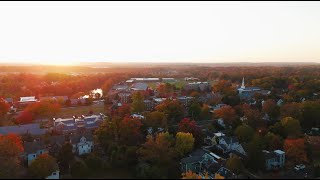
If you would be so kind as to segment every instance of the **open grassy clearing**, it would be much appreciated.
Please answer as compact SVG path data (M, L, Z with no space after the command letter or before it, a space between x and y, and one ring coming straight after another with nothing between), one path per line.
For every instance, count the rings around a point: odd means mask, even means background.
M85 115L89 113L91 111L93 111L94 114L103 113L105 113L104 106L103 104L98 104L100 105L83 106L72 107L62 108L60 112L56 115L56 117L65 118L72 117L74 115Z

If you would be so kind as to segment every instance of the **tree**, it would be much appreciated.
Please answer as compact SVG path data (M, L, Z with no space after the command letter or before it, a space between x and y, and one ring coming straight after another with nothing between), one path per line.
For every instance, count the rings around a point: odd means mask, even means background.
M190 119L186 118L185 118L181 120L178 126L178 132L182 132L191 133L195 139L195 146L197 146L197 147L201 145L203 141L201 129L196 125L195 121L191 121Z
M231 125L234 124L237 119L237 116L235 110L230 106L223 106L225 107L221 107L221 108L214 111L215 116L218 116L216 117L222 118L227 125Z
M151 178L156 178L156 177L160 178L164 178L169 176L169 171L172 166L176 162L172 159L175 157L175 153L173 145L173 137L167 132L165 133L161 133L157 134L155 138L153 136L149 135L148 134L146 142L142 145L142 146L137 152L139 157L139 161L147 163L149 167L149 171L148 176Z
M21 139L19 136L13 134L10 134L6 135L0 135L0 155L1 159L0 168L0 178L15 178L20 167L20 155L23 151L23 147Z
M176 135L176 137L175 148L181 158L182 157L188 153L192 151L194 144L195 139L194 139L192 134L190 133L178 132Z
M263 112L269 115L270 118L271 116L271 119L274 119L278 117L280 113L280 111L279 106L277 106L274 100L270 99L266 100L263 104L262 108L262 112Z
M55 159L51 156L47 154L43 154L41 155L40 155L30 164L29 169L28 169L31 176L35 178L41 178L41 179L45 178L53 173L59 169Z
M255 134L251 141L246 145L247 147L247 153L248 157L247 164L249 168L255 171L260 170L264 168L264 155L262 151L265 147L264 141L263 140L260 136L259 134Z
M251 108L250 105L246 104L245 104L241 107L243 107L243 111L244 115L246 118L246 122L252 127L257 128L259 126L263 125L263 121L262 120L260 111L257 109Z
M183 115L184 109L182 105L177 101L171 100L166 100L154 108L160 112L164 112L167 116L169 123L172 124L178 121Z
M307 156L306 151L305 140L302 138L298 138L300 139L285 139L284 144L284 150L286 153L286 159L288 159L288 163L292 165L299 164L306 162L307 162Z
M144 102L144 98L142 93L141 92L137 92L133 94L132 99L133 101L131 105L131 112L136 113L138 113L143 112L145 107Z
M269 131L275 134L280 135L280 136L285 138L286 137L286 133L284 128L281 123L282 122L278 122L273 125L269 127Z
M74 162L71 166L71 176L75 178L83 178L87 177L90 173L90 171L86 164L84 162L80 161L78 161Z
M210 110L208 105L204 104L201 109L200 118L204 120L207 120L211 118Z
M320 101L304 101L302 105L302 117L301 125L305 128L320 127L320 118L319 120L320 114Z
M8 111L9 113L10 106L4 99L0 98L0 117L3 117Z
M120 106L117 110L117 115L121 117L125 117L126 115L130 115L130 105L128 104L122 104L122 106Z
M296 118L297 119L301 119L302 115L302 113L301 108L302 110L300 103L292 102L294 103L290 103L284 104L285 105L281 106L280 111L281 118L288 117Z
M141 131L141 127L142 125L141 120L137 118L125 117L125 119L124 117L120 123L119 130L120 143L123 144L125 144L130 146L139 144L140 141L142 137Z
M32 122L34 118L33 114L27 111L22 111L16 119L16 123L19 124L25 124L32 123Z
M249 142L252 138L255 132L254 129L247 125L240 125L242 126L238 126L235 131L235 134L241 142Z
M74 155L72 151L73 147L70 143L67 143L63 144L58 154L57 160L60 166L60 171L63 172L67 172L69 171L69 167L71 162L74 158Z
M301 128L300 124L298 120L291 117L286 117L281 120L281 124L284 128L284 130L286 134L286 136L291 137L298 137L301 133Z
M191 118L194 119L198 120L201 112L201 107L199 103L195 102L193 102L190 106L188 112L189 110L189 116L193 117Z
M188 172L182 173L182 178L180 179L202 179L202 176L195 173L190 170L186 171Z
M38 102L28 105L25 110L26 111L30 112L35 116L36 116L43 117L41 116L47 117L51 117L55 115L60 112L61 108L61 105L56 102L44 101L40 101L42 102Z
M103 162L101 158L91 153L92 154L88 154L90 155L86 157L85 162L90 170L92 171L90 172L100 172L102 170L103 166Z
M282 149L283 145L283 139L279 136L271 132L268 132L265 136L265 137L267 148L270 152L271 151L279 149Z
M226 163L226 167L233 172L237 174L241 173L244 168L244 167L240 158L236 156L232 156L234 157L229 158Z
M65 103L65 105L69 107L70 105L71 107L71 100L69 99L67 99Z
M152 127L154 132L157 128L162 128L167 129L168 127L167 122L167 118L164 112L154 111L152 112L147 114L145 120L144 119L143 124L147 127Z

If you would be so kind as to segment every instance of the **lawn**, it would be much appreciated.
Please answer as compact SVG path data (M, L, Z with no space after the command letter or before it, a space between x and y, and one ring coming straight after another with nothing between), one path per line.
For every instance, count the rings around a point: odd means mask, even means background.
M65 118L72 117L74 115L86 115L90 112L88 111L93 111L94 114L105 113L104 109L104 105L102 104L96 105L98 104L93 104L95 105L87 106L82 106L72 107L62 108L60 112L56 115L56 117L61 118Z

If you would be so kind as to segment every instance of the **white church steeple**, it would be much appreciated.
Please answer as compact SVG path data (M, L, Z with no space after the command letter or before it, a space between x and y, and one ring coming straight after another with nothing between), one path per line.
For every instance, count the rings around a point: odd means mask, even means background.
M245 89L244 80L244 76L243 78L241 88L244 89Z

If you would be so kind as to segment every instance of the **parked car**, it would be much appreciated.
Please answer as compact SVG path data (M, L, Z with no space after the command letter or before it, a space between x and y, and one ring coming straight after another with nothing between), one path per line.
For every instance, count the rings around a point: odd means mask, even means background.
M298 164L300 165L297 165L293 168L297 171L305 169L305 165L303 164Z

